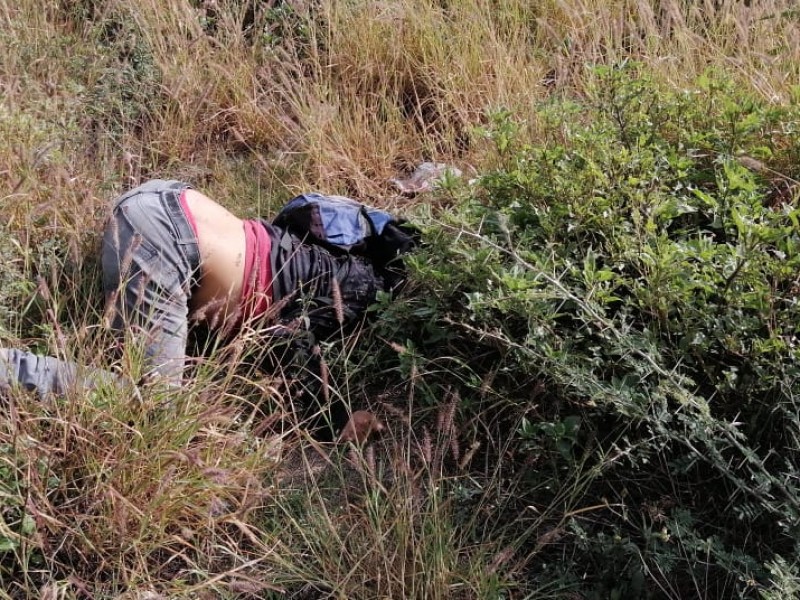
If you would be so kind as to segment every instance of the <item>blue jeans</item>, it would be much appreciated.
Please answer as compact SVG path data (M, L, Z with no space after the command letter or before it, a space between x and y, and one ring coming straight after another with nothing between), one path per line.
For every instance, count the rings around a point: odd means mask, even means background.
M188 185L172 181L152 180L126 193L114 202L112 214L105 228L101 254L104 290L113 311L112 326L122 335L130 331L136 341L142 342L147 370L162 377L168 384L180 384L183 372L188 328L188 301L199 270L200 255L195 234L180 204L180 193ZM71 388L91 389L101 385L122 384L121 379L107 371L84 368L70 362L21 350L0 348L0 395L15 385L34 392L44 399L54 395L63 395Z
M176 181L152 180L124 194L114 202L112 214L104 231L101 255L104 291L112 313L111 326L121 334L130 333L132 338L142 345L147 370L171 383L180 384L184 369L188 328L189 298L199 276L200 257L197 239L191 225L180 204L180 194L188 185Z
M15 386L38 394L40 398L47 399L54 395L62 396L71 389L89 389L105 385L123 384L119 377L109 372L93 369L83 369L71 362L63 361L53 357L34 354L23 350L0 348L0 394Z

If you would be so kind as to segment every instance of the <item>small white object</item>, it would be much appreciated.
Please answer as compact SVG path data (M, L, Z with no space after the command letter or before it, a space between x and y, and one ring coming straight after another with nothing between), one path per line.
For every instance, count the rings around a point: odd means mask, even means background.
M390 180L398 189L402 194L411 195L435 189L440 182L446 177L459 177L463 174L459 169L443 163L424 162L419 165L407 179L392 179Z

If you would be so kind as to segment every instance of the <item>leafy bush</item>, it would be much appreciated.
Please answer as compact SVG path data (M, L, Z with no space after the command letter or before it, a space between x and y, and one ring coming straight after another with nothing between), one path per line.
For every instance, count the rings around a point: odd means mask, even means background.
M420 288L384 322L385 334L408 339L400 358L414 357L417 374L433 400L444 385L459 385L465 421L504 432L494 450L513 457L518 528L528 522L526 550L536 584L578 585L592 597L765 595L796 583L797 567L786 560L795 555L800 491L797 487L800 429L797 275L800 264L800 226L794 194L768 165L788 166L796 150L796 107L773 107L744 95L713 73L699 80L697 90L669 91L631 65L597 70L595 84L581 102L555 98L539 107L541 140L522 140L512 114L498 112L484 134L496 147L497 167L468 189L453 191L455 203L430 221L427 250L413 260Z

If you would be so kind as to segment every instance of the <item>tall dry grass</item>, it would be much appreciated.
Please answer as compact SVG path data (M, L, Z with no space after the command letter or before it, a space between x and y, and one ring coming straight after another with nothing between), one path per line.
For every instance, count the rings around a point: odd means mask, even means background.
M5 305L0 340L123 371L135 368L111 361L101 332L95 252L109 198L151 176L185 178L242 215L270 214L289 194L308 189L345 193L404 211L411 201L400 197L389 181L427 159L479 172L489 159L479 131L493 110L507 108L537 134L535 107L553 94L580 96L592 82L594 66L634 59L674 87L687 86L709 68L722 71L775 103L796 100L800 50L800 18L793 0L542 0L385 1L188 2L183 0L84 0L52 2L0 0L0 253L10 277L1 280L0 299ZM479 520L500 521L498 508L480 494L503 486L503 467L478 469L451 454L452 430L414 431L397 415L393 435L381 446L321 455L290 427L283 455L302 457L287 480L255 418L254 395L281 404L281 382L261 374L230 375L227 365L210 363L208 374L167 403L159 391L145 391L142 401L113 391L90 397L77 392L63 403L43 405L22 394L3 406L0 416L0 534L11 549L0 552L0 597L113 597L126 591L133 597L268 597L273 587L311 597L496 597L510 589L524 564L506 530L486 531ZM547 508L547 521L559 523L578 505L582 473L565 489L562 506ZM476 514L470 518L452 513L455 494L474 494ZM50 299L37 295L37 274L49 283ZM345 385L335 392L355 403L364 399ZM386 386L414 389L413 381L389 381ZM348 375L357 382L358 364Z
M591 76L591 66L631 59L641 62L675 85L686 85L708 68L725 69L741 83L778 102L790 99L798 71L798 21L792 1L735 2L553 0L546 2L467 0L463 2L244 2L196 3L172 0L86 2L41 6L37 2L3 3L3 82L8 141L25 136L12 115L34 122L42 139L22 142L34 155L4 152L3 163L14 188L22 171L42 163L41 144L73 142L60 181L75 177L90 184L74 195L84 198L158 172L179 172L212 182L231 167L223 160L232 154L246 157L255 172L285 171L281 182L267 179L268 187L332 189L377 199L393 195L389 180L426 159L478 167L484 152L473 131L493 108L506 107L522 118L532 117L532 107L554 92L579 93ZM119 103L139 105L139 110L125 112ZM133 77L119 74L134 65ZM230 200L244 209L249 200ZM40 180L30 193L41 194Z

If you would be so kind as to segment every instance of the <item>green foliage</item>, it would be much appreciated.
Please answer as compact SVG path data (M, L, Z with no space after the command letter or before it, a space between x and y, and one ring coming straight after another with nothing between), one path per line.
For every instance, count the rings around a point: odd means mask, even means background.
M522 502L547 507L568 497L553 552L569 557L554 571L544 571L541 579L584 580L596 597L643 597L660 591L671 596L770 593L778 584L773 571L792 579L779 557L794 553L800 502L795 476L800 465L798 402L798 286L800 229L795 199L775 196L772 182L743 166L753 159L784 165L795 148L796 107L775 108L745 95L713 73L702 78L694 90L676 92L664 89L633 65L597 69L594 87L582 103L555 99L539 107L543 132L536 144L523 140L510 112L497 113L485 134L496 146L498 168L484 176L427 231L428 249L411 262L422 288L395 316L422 363L451 355L450 374L427 373L425 386L443 386L457 377L465 404L485 419L501 419L511 431L508 446L519 455ZM590 513L576 512L577 504L595 506ZM586 493L569 495L578 481Z
M0 335L5 336L17 330L19 312L18 308L25 297L30 295L32 291L32 284L28 283L23 275L23 259L20 255L20 247L18 241L3 228L0 228L0 259L5 267L0 272Z
M92 127L100 129L102 133L118 140L124 133L142 131L165 104L165 98L162 86L162 74L155 60L146 35L140 29L135 18L121 9L99 12L95 9L93 15L95 20L91 21L97 45L96 64L85 72L91 77L85 83L88 94L86 106L87 113L92 119Z
M273 54L296 52L298 56L307 57L313 47L312 26L313 20L319 18L317 6L313 5L303 8L299 5L283 2L262 2L258 0L231 0L227 2L211 3L196 0L191 3L196 10L200 24L207 35L217 38L226 45L244 41L254 49L261 59Z

